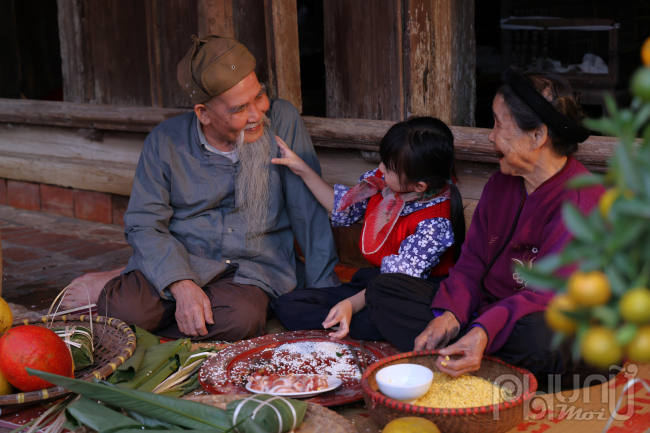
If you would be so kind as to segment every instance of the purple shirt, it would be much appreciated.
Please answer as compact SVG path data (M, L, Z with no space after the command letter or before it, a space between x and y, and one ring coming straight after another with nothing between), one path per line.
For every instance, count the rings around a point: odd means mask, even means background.
M442 283L432 303L433 310L448 310L456 316L462 328L475 324L482 326L486 330L489 340L486 352L490 353L499 349L509 337L516 322L525 315L544 310L554 293L531 287L514 269L515 265L531 266L538 259L561 250L571 238L563 223L561 210L564 203L571 202L583 213L588 213L597 203L604 190L602 186L578 190L564 188L569 179L590 172L573 157L569 157L563 169L526 197L522 189L523 178L497 172L487 182L474 214L459 260L451 270L449 277ZM490 297L480 290L480 279L487 265L494 257L512 228L523 195L524 202L520 216L511 240L496 260L483 281Z

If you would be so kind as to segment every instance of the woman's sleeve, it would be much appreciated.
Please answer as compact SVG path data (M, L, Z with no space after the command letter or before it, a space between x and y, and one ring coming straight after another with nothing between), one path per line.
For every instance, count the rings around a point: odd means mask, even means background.
M339 212L337 210L343 197L346 195L350 188L344 185L338 184L334 184L334 200L333 209L331 217L332 225L334 227L349 226L364 218L369 200L369 198L356 203L345 209ZM374 169L365 173L359 178L359 182L368 177L375 175L378 169Z
M421 221L418 225L414 234L407 237L401 244L397 254L383 257L381 267L381 273L400 273L419 278L427 278L431 270L440 260L441 255L454 243L453 229L449 220L445 218L434 218Z

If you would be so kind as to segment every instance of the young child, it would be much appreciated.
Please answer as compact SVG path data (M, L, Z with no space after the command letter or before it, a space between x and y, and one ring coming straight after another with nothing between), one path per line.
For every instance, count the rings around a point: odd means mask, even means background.
M282 158L273 158L271 163L285 165L301 177L321 204L331 213L333 226L348 226L363 218L364 222L360 243L361 254L375 267L357 270L350 283L336 287L297 289L278 298L274 312L282 324L290 330L328 329L339 323L339 330L329 334L332 339L341 339L349 333L351 337L366 340L379 340L383 338L374 324L371 309L366 308L365 289L370 279L381 273L402 273L419 278L442 281L458 258L465 235L465 223L461 196L455 183L453 134L442 121L429 117L420 117L397 123L390 128L380 143L381 163L378 168L362 175L357 185L350 189L342 185L329 186L278 138Z

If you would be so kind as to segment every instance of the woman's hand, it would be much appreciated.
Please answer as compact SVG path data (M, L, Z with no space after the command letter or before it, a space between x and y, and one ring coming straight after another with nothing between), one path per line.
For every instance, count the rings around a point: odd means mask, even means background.
M329 334L329 337L334 340L338 340L343 338L348 334L350 321L354 313L352 304L347 298L333 307L323 323L323 327L326 329L330 328L338 323L339 325L339 330Z
M415 339L414 350L432 350L444 347L454 338L457 336L460 329L460 325L454 314L446 310L445 313L431 321L425 330Z
M483 355L488 342L488 338L484 328L477 326L472 328L469 332L455 343L439 351L440 355L436 363L440 371L454 377L458 377L468 372L478 370L480 367ZM444 356L455 355L462 355L461 359L451 360L446 360Z
M276 138L282 157L283 158L274 158L270 161L274 164L287 166L293 172L297 175L301 177L310 171L311 169L301 158L294 153L280 137L276 136Z

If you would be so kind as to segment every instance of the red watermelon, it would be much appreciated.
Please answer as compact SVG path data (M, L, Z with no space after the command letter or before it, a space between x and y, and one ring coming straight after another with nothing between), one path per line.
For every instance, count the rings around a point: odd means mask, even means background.
M68 377L73 377L73 363L71 355L67 346L57 334L47 328L31 325L13 327L0 338L0 370L7 380L15 387L21 391L26 392L48 388L54 385L42 379L29 375L24 368L30 368Z

